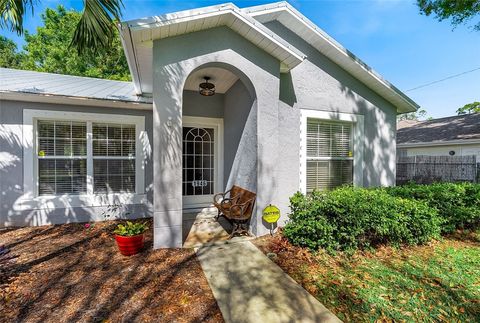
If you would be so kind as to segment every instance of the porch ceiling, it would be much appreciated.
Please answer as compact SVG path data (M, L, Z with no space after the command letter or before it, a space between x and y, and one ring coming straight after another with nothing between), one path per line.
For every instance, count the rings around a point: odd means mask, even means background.
M204 82L204 77L206 76L210 77L209 82L214 84L216 89L216 93L226 93L230 88L239 79L236 75L229 71L225 69L214 67L209 67L198 70L194 72L187 78L184 89L194 91L198 91L199 87L199 83Z
M135 86L137 94L148 93L152 92L153 77L152 73L153 51L153 40L176 36L184 34L221 26L227 26L270 54L275 57L281 62L282 72L286 72L301 63L304 58L303 54L291 46L285 41L267 28L263 24L246 14L233 4L219 5L158 16L144 18L121 23L119 27L122 41Z

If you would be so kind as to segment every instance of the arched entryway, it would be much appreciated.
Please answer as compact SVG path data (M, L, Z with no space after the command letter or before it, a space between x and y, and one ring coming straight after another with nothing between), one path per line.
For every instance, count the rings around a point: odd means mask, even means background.
M230 29L224 27L215 29L156 40L153 45L153 122L154 136L153 141L154 181L153 185L154 247L182 247L182 240L184 207L183 202L183 120L185 116L207 117L200 114L213 108L209 100L201 100L198 92L198 79L193 82L194 88L186 95L187 80L196 72L209 68L219 68L234 74L239 79L221 99L221 92L211 97L223 102L222 115L218 116L224 122L224 157L223 184L226 188L235 180L243 180L239 184L245 187L253 187L257 194L257 206L251 221L251 231L256 235L268 233L268 228L261 220L261 209L270 203L278 204L278 191L279 126L279 89L280 61ZM239 115L235 113L246 109L230 109L230 106L242 103L241 97L249 97L251 105L249 113ZM187 113L188 95L196 99L189 100L194 103L191 108L192 113ZM233 95L227 94L234 89L249 96ZM222 85L225 79L215 81L212 77L211 82L216 82L216 86ZM205 102L205 106L200 107L200 102ZM200 82L203 73L199 72Z
M214 194L228 190L234 183L256 192L257 164L257 153L255 93L252 83L242 72L229 64L207 63L193 70L187 78L183 89L182 112L182 178L183 230L182 235L183 245L187 247L228 239L230 225L225 219L215 220L216 210L212 204ZM199 85L206 80L215 87L215 95L201 95Z

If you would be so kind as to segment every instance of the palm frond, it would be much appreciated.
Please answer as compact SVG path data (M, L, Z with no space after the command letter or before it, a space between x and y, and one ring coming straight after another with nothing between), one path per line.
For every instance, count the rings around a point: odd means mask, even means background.
M0 0L0 27L5 28L11 31L15 32L19 35L23 34L24 31L23 24L25 12L30 8L33 16L33 10L36 0Z
M107 48L111 43L116 33L114 22L120 20L121 16L121 10L123 7L123 0L84 0L84 9L80 20L74 32L70 46L75 47L79 54L89 51L96 51L102 48Z

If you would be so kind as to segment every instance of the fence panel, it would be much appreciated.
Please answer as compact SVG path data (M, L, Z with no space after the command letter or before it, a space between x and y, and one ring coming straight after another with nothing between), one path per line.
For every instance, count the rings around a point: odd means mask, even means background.
M431 156L420 155L416 156L405 156L397 158L397 169L396 180L397 184L402 184L411 181L419 183L446 182L458 182L462 181L475 182L479 182L480 163L477 164L476 156Z

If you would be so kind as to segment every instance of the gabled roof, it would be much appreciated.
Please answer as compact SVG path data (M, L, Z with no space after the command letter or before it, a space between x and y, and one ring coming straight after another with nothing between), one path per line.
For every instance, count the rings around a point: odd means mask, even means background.
M152 93L152 40L159 39L194 32L219 26L226 26L232 29L272 55L280 60L282 68L281 72L285 72L295 67L305 58L304 54L267 28L263 24L270 21L277 20L306 41L327 57L395 106L399 113L415 111L419 107L416 103L383 78L371 68L329 36L316 25L286 2L282 1L270 4L240 9L231 3L134 20L121 23L120 32L128 62L137 93Z
M44 100L51 102L54 98L77 99L79 104L111 106L109 105L119 106L128 104L131 108L131 104L151 104L152 98L137 96L132 82L117 81L94 78L65 75L4 68L0 68L0 95L2 99L7 99L27 101ZM97 104L91 101L96 101Z
M320 52L352 75L381 96L394 105L399 113L416 111L419 107L414 101L386 80L365 63L341 45L306 17L286 2L282 1L275 3L251 7L243 9L243 11L263 23L277 20Z
M287 71L302 62L303 57L301 53L260 23L245 13L232 3L225 4L155 16L120 23L120 32L128 63L130 68L137 93L152 93L152 72L153 40L165 38L221 26L227 26L241 35L276 58L281 62L283 71Z
M413 122L408 122L400 121L397 126L397 144L399 147L431 145L458 143L480 143L480 113L476 113L442 118L430 120Z

